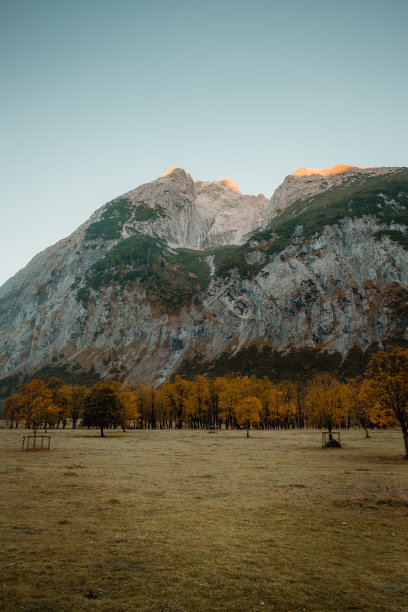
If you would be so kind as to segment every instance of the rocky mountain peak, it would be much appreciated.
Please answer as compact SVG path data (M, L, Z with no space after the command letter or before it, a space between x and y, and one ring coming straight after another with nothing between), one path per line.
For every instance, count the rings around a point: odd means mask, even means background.
M330 168L325 169L313 168L307 168L301 167L296 170L291 174L294 176L304 176L317 175L326 176L340 173L352 168L362 169L363 168L351 165L346 165L342 164L340 165L336 165Z
M160 178L164 178L168 177L172 180L184 179L187 180L192 180L190 173L181 168L176 166L172 166L162 174ZM238 182L230 177L224 177L215 181L205 182L198 179L194 179L193 183L206 183L204 184L220 183L224 185L234 192L240 194L242 193L239 187Z
M161 175L160 179L164 178L171 181L178 183L185 182L189 182L187 183L193 182L192 178L190 173L179 167L175 166L170 168Z
M263 196L254 196L242 194L236 181L228 177L212 181L193 180L190 173L174 165L152 182L143 185L120 196L115 201L129 203L128 217L122 231L122 238L128 237L136 230L152 236L162 237L173 247L184 247L199 249L231 244L241 244L248 235L263 224L269 200ZM103 217L110 213L102 208L99 213Z
M220 182L227 186L228 188L237 193L240 194L242 193L239 188L238 182L229 177L220 178L218 182Z
M350 185L356 185L369 177L391 174L400 171L400 168L390 167L373 167L363 168L355 166L345 165L338 165L328 169L304 168L299 168L291 174L286 177L283 182L275 191L271 198L266 217L269 220L275 216L278 212L289 206L298 200L304 200L335 187Z

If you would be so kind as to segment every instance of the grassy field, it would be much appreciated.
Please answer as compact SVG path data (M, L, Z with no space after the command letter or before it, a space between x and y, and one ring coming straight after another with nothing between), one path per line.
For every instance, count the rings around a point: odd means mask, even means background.
M361 430L344 432L342 450L320 449L320 432L304 431L253 432L248 440L244 432L138 431L108 431L104 440L94 430L53 431L51 452L19 452L23 430L0 431L2 495L1 500L1 609L50 611L71 610L235 611L258 610L308 611L313 610L360 610L397 611L408 610L408 462L402 458L402 435L397 432L376 432L367 440Z

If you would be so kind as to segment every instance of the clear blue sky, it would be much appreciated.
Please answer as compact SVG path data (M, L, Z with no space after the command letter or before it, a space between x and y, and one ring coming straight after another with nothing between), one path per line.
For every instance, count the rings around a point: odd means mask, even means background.
M211 180L228 175L237 180L245 194L263 192L269 197L285 176L300 166L327 167L341 163L360 165L408 165L407 0L308 0L215 0L142 0L0 0L1 129L0 150L0 205L1 209L0 284L26 264L36 253L70 233L98 207L118 195L156 177L173 164L186 168L196 179Z

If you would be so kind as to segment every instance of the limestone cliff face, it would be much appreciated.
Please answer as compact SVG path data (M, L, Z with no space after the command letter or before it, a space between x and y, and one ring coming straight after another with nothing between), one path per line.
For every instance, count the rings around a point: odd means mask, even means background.
M263 197L243 196L222 183L194 182L188 174L178 169L165 177L137 188L101 208L73 234L38 255L21 271L0 288L0 377L20 372L33 374L45 365L62 365L75 371L92 367L103 376L116 376L133 383L148 381L160 382L170 376L186 358L215 359L226 351L232 353L249 344L268 345L280 351L303 347L346 353L354 346L365 347L388 338L408 340L408 237L408 169L387 168L362 170L350 169L332 176L288 177L270 200Z
M122 237L129 237L135 229L149 235L162 237L172 246L203 249L228 244L239 244L264 222L269 200L262 196L243 195L234 191L223 182L218 181L210 182L195 181L182 169L176 168L172 173L124 194L123 198L128 199L138 210L138 205L157 212L156 216L146 221L137 219L137 215L130 217L123 230Z

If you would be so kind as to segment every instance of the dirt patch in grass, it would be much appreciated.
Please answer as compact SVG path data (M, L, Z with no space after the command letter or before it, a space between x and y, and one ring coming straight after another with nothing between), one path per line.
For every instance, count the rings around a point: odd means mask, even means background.
M408 462L405 456L401 455L377 455L361 454L357 454L349 457L350 460L354 461L358 461L362 463L372 463L395 464L407 464L408 469ZM356 468L362 470L368 469L366 468Z

